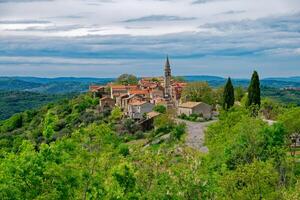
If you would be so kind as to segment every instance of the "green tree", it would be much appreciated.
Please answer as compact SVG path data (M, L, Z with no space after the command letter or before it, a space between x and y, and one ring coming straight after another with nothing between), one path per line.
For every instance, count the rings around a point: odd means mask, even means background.
M277 188L277 185L279 180L279 176L277 172L273 167L271 162L266 162L254 161L253 163L239 166L237 170L228 172L221 180L221 185L224 190L224 195L225 199L238 199L249 200L272 199L280 199L280 194Z
M242 100L245 95L245 91L243 87L241 86L237 86L239 87L235 87L235 100L240 101Z
M110 118L113 122L114 122L121 119L123 115L121 108L120 108L116 106L116 108L115 106L111 113Z
M135 76L131 74L123 74L118 77L116 82L119 84L126 85L134 85L138 83L138 78Z
M182 93L182 100L184 101L188 101L203 102L208 104L212 104L214 103L213 96L214 96L212 88L209 86L207 82L194 82L192 83L188 83L188 84L184 89Z
M289 134L295 134L293 133L300 134L300 107L295 107L297 108L292 108L288 110L284 113L278 117L280 122L282 123Z
M235 99L234 94L234 88L231 81L230 77L229 77L226 84L224 89L223 100L223 109L227 110L233 106L234 104Z
M163 105L156 105L153 110L160 113L165 114L167 110L165 106Z
M260 83L259 76L257 72L258 71L254 71L252 76L250 84L248 88L248 97L247 106L250 106L255 105L260 106L261 104L261 98Z

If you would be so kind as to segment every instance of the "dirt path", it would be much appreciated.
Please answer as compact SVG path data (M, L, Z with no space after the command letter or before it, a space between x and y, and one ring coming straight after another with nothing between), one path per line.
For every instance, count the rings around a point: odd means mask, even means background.
M216 122L217 121L201 122L192 122L184 120L179 119L175 119L179 122L182 122L186 123L187 127L187 130L188 134L186 140L186 144L191 147L205 153L208 152L208 148L205 146L204 145L205 132L205 128L212 123Z

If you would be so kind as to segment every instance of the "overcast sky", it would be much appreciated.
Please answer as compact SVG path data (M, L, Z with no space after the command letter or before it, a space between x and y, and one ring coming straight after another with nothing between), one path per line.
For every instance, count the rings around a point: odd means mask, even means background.
M242 78L249 77L254 69L258 70L262 77L279 76L300 76L300 0L0 0L0 76L40 76L45 77L68 76L103 77L115 77L122 73L133 73L139 76L162 75L166 54L170 56L173 73L177 75L210 75L238 77Z

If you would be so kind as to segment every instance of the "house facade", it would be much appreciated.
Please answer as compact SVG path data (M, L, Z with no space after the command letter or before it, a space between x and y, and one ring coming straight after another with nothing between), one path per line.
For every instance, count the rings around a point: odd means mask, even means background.
M151 102L143 101L138 101L134 102L130 102L128 105L128 109L127 113L128 117L133 118L131 119L139 120L143 119L146 115L148 113L152 111L154 107L154 104L149 103Z
M178 105L177 114L179 115L184 114L190 116L188 115L194 114L201 115L205 118L207 119L211 119L212 117L213 112L212 110L212 106L209 105L205 103L201 102L186 102Z
M105 112L110 111L114 108L115 104L115 100L107 96L104 97L99 100L99 107L101 112Z

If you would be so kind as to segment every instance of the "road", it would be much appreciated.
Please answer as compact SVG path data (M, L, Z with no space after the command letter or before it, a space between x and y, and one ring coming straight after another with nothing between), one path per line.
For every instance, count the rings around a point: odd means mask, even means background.
M186 144L191 147L200 151L204 153L208 153L208 149L205 145L204 147L205 130L207 126L215 122L216 122L216 120L207 122L193 122L179 119L175 119L179 122L184 122L187 126L187 132L188 132L186 140Z

